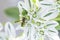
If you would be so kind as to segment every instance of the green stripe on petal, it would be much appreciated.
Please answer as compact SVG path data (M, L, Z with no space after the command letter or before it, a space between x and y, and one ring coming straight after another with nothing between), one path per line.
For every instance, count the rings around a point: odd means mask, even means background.
M48 30L48 31L53 32L55 33L56 32L52 30Z
M30 8L31 6L31 2L32 1L28 0L29 4Z
M52 12L49 13L44 16L45 17L46 17L52 14Z
M48 24L47 26L55 25L55 23L51 23L53 24Z
M53 4L43 4L41 5L51 6Z
M38 1L42 1L44 0L40 0Z

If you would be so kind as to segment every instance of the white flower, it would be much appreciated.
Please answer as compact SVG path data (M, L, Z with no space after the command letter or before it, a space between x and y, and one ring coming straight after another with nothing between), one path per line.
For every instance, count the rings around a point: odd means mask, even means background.
M39 3L41 4L40 7L41 5L41 9L38 13L39 17L40 17L45 20L50 20L56 18L58 15L59 14L58 11L56 4L56 0L51 0L53 1L49 0L45 0Z
M50 40L52 40L52 39L55 40L54 38L53 35L56 35L58 37L58 33L57 30L55 28L59 24L56 21L52 21L52 19L56 18L58 16L59 13L58 13L57 7L56 7L55 2L56 0L51 1L51 0L45 0L40 2L38 0L35 0L33 1L33 0L24 0L24 2L22 1L22 2L18 2L18 7L20 12L20 15L19 16L20 16L20 19L22 19L22 17L24 17L24 16L22 16L22 12L24 8L27 11L29 16L30 16L30 20L28 21L27 22L26 24L25 27L22 27L20 26L21 28L23 28L23 29L25 32L24 32L24 35L25 33L27 34L26 32L28 32L28 30L30 30L29 32L30 32L31 35L29 37L31 37L31 39L30 40L35 40L36 39L36 40L39 40L40 37L41 37L41 35L43 34L43 38L44 38L44 35L46 36L47 34L48 38L50 38ZM30 28L28 27L28 24L31 24ZM36 36L36 38L34 38ZM59 37L58 40L59 40ZM35 1L37 1L35 2ZM36 23L38 23L36 24ZM37 31L39 31L37 32ZM41 31L43 31L41 32ZM50 34L52 34L50 35ZM52 37L50 38L50 37ZM53 38L51 39L51 38ZM36 14L35 14L36 13ZM27 16L27 15L26 15ZM30 28L31 28L31 29ZM41 33L41 34L40 34ZM44 40L44 39L43 40Z
M33 3L32 0L23 0L25 1L20 1L18 2L18 6L20 13L21 13L23 9L21 8L23 8L29 12L32 11L36 11L36 6L38 9L39 5L39 1L37 0L36 0L36 4ZM33 5L34 5L34 6L33 7Z
M4 29L5 33L5 34L8 39L9 40L15 40L16 34L14 26L9 22L8 21L5 25L5 31Z
M43 27L45 28L44 31L45 36L48 36L49 40L58 40L56 39L60 40L58 36L58 31L54 28L59 24L55 21L48 21L44 24L47 25Z
M19 26L18 26L15 28L12 23L8 22L5 24L5 34L7 39L10 40L26 40L27 39L26 36L26 31L25 33L26 29L25 31ZM19 33L19 31L20 31L20 32ZM22 31L22 32L21 33L21 31Z
M39 40L40 36L41 37L45 40L47 39L47 36L49 40L56 40L56 39L60 40L58 36L58 31L54 28L59 24L55 21L51 20L49 21L43 21L45 22L40 25L41 26L36 27L38 26L35 27L34 25L32 26L36 29L34 29L36 33ZM55 36L56 38L57 39L54 38ZM32 30L33 30L33 29L32 28ZM38 32L36 32L36 31L37 31ZM32 33L33 33L33 32L32 31ZM39 36L38 37L38 35L39 35Z
M13 25L9 22L8 21L5 25L5 32L9 34L6 35L12 35L16 36L15 33L15 29Z

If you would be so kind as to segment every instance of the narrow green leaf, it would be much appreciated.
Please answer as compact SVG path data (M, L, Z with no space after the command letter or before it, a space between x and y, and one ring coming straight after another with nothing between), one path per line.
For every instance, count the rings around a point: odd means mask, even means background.
M49 13L44 16L45 17L46 17L52 14L52 12Z
M5 14L9 17L11 17L17 20L19 20L19 9L16 7L13 7L5 9Z

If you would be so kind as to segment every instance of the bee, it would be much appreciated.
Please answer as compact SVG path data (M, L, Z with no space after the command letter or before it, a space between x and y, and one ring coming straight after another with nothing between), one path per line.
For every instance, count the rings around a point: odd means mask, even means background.
M21 27L22 25L22 28L25 24L25 22L26 18L24 17L22 17Z

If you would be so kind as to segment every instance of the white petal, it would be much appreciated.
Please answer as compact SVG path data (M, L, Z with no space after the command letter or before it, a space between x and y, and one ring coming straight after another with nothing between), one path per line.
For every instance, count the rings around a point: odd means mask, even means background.
M23 35L16 38L16 40L26 40L27 38L25 33L23 33Z
M54 40L60 40L59 36L57 35L59 34L54 33L50 33L49 36L51 38Z
M3 26L0 22L0 31L2 31L3 30Z
M44 30L45 34L49 35L50 34L55 34L53 33L58 34L58 31L54 28L59 24L55 21L49 21L44 24L49 26L46 27L48 28ZM50 24L52 25L47 25ZM47 34L47 32L48 32L48 33Z
M16 38L12 36L11 36L7 39L10 40L16 40Z
M19 27L21 26L17 26L15 30L16 30L16 37L22 36L24 32L25 31L21 28Z
M22 31L23 34L20 36L21 35L17 36L16 40L26 40L27 38L26 34L27 35L28 28L24 27L21 27L19 24L16 28L16 30Z
M48 36L46 34L44 38L46 40L50 40Z
M18 7L21 14L22 8L24 8L25 10L29 11L30 7L29 6L28 0L24 0L24 2L23 1L18 2ZM20 4L22 4L20 5ZM21 5L23 5L21 6Z
M51 11L50 12L48 8L44 8L46 9L43 9L42 13L40 14L42 19L46 20L50 20L56 18L57 17L59 13L58 14L58 10Z
M60 40L58 34L58 30L57 32L53 32L45 31L45 35L47 35L49 39L50 40L56 40L56 39ZM55 29L51 30L54 31L54 30Z
M45 2L41 3L40 7L41 6L41 12L40 10L39 15L42 19L46 20L50 20L53 19L57 17L59 13L58 12L56 5L53 5L54 4L48 3L43 3ZM43 4L51 4L51 5L49 6L45 5L41 5ZM45 15L49 14L50 12L51 14L47 16L45 18ZM53 13L51 13L51 12L52 12Z
M19 1L17 6L18 6L20 14L22 13L22 9L24 6L24 2L23 1ZM21 5L22 5L22 6L21 7Z
M16 28L16 30L18 30L22 29L23 31L23 29L19 24Z
M56 34L51 37L55 40L60 40L59 36L57 35L59 34Z
M56 0L43 0L47 3L51 3L52 4L56 2Z
M8 21L5 25L5 31L6 35L10 35L14 37L16 36L15 31L15 29L13 25L9 22Z
M24 0L25 4L23 5L25 5L24 7L28 12L30 8L29 4L29 0Z
M54 28L59 25L58 22L51 20L50 21L46 21L45 26L46 24L49 28L51 28L49 27Z
M7 40L5 39L6 37L4 32L0 32L0 40Z
M59 36L57 35L59 34L54 34L51 36L52 35L47 35L45 36L45 40L60 40Z
M36 33L35 35L36 30L33 25L31 28L31 40L35 40L34 36L36 35ZM38 36L39 35L37 35L37 36Z

